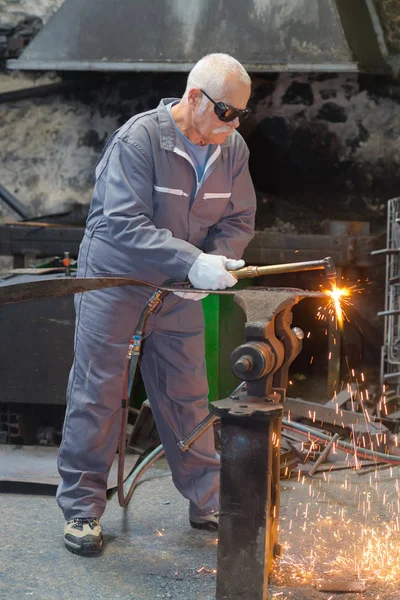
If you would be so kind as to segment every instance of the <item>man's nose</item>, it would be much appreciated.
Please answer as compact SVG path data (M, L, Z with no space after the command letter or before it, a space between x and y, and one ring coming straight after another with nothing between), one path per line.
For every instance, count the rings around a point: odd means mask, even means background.
M239 117L237 117L232 121L231 120L230 124L234 129L235 127L235 129L239 127L240 123Z

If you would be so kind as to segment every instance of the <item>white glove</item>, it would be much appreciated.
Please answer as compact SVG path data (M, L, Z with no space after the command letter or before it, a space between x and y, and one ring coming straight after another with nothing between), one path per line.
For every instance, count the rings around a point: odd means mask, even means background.
M194 262L188 273L188 278L194 287L200 289L223 289L234 286L238 280L231 274L226 269L233 270L243 267L245 263L241 260L229 259L224 256L201 253Z
M190 300L196 301L201 300L205 298L209 295L208 293L192 292L173 292L174 294L175 295L185 299Z

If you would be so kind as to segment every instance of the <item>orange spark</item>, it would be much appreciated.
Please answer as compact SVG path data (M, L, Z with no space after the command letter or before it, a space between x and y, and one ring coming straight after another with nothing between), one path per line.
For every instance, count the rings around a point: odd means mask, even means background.
M342 329L345 316L343 309L343 299L349 296L351 292L349 287L339 288L334 286L332 290L327 290L326 293L331 297L331 301L328 303L329 308L333 308L336 314L336 318L339 325L340 329Z

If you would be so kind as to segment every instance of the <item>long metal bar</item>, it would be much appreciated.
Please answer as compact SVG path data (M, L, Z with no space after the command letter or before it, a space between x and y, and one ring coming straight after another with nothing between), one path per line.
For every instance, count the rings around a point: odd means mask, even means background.
M285 411L290 413L291 417L295 419L305 419L317 423L323 423L327 429L336 428L344 434L346 429L358 428L365 425L366 430L374 425L381 428L380 433L384 433L388 429L380 424L381 421L372 416L371 423L367 423L362 412L356 412L351 410L347 410L342 407L337 409L335 403L330 401L328 405L323 405L297 398L287 397L285 401Z
M89 291L114 287L129 286L145 286L154 289L159 289L172 292L176 291L187 292L189 288L183 284L172 286L157 286L145 281L128 278L114 277L70 278L42 279L25 283L11 284L0 285L0 305L10 304L30 300L75 294ZM236 292L232 290L198 290L190 288L190 291L196 293L210 293L222 295L232 295Z
M383 380L389 380L393 378L400 378L400 372L393 372L389 373L385 373L383 376Z
M182 440L177 443L178 447L184 452L188 451L193 443L204 433L211 427L218 418L216 415L211 413L201 421L189 435Z
M385 248L383 249L382 249L374 251L371 252L371 255L389 255L394 254L392 255L399 254L400 252L400 248Z
M42 279L25 283L9 284L0 284L0 305L10 304L30 300L68 295L101 289L131 285L136 286L145 286L154 289L159 289L166 291L174 292L178 291L182 292L190 290L191 293L205 293L223 295L233 295L238 292L232 289L226 290L205 290L195 289L184 283L179 283L170 286L156 285L141 280L137 280L129 278L113 277L98 277L84 278L64 277L66 278L48 279ZM302 296L315 297L324 297L327 295L322 292L310 292L302 291ZM258 288L262 290L266 288Z
M29 87L20 89L13 90L6 92L0 93L0 103L4 103L13 101L17 101L21 99L36 97L42 97L48 95L55 94L71 88L76 89L87 83L83 84L76 81L63 81L45 85L35 86L33 85Z
M318 468L326 459L330 451L335 443L339 440L340 437L338 433L334 434L330 442L329 442L324 450L311 469L308 474L312 477L316 472Z

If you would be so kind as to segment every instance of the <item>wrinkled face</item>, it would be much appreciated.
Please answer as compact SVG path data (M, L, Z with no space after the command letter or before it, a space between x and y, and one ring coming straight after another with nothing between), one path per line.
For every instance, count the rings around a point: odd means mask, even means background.
M192 109L192 123L194 127L200 134L203 141L209 144L221 144L226 140L227 136L233 133L240 123L238 117L230 122L224 122L220 120L215 112L213 103L208 99L204 112L199 111L204 96L199 89L194 89L189 91L189 103ZM233 76L226 80L225 90L222 96L215 97L211 94L209 94L215 102L223 102L237 109L246 109L251 91L250 85L237 81ZM210 93L205 88L205 92Z

